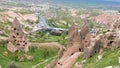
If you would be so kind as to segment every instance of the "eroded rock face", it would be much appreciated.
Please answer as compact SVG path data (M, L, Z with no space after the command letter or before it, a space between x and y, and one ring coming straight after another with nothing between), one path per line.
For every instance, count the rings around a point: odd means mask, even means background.
M89 27L87 23L84 23L84 24L80 32L78 30L76 26L74 25L70 28L69 35L68 34L70 43L68 46L69 46L67 50L63 55L58 61L56 65L56 68L71 68L72 66L75 62L79 55L83 54L84 48L89 46L90 44L90 34Z
M115 28L113 29L120 29L120 22L115 22L117 23L114 23L113 27Z
M7 46L7 48L10 52L15 53L13 52L17 51L17 47L15 47L10 41Z
M119 40L116 39L117 35L115 32L115 34L112 32L108 32L104 34L100 34L96 36L93 38L92 38L89 30L90 30L88 25L86 22L81 29L79 33L77 26L76 25L72 25L72 27L70 29L68 37L69 35L69 42L70 42L66 51L67 52L63 52L62 48L61 50L60 48L59 58L57 62L56 61L55 65L56 63L55 68L71 68L72 66L75 62L79 55L80 57L83 53L85 58L89 58L93 56L94 54L99 53L103 51L103 48L107 48L109 46L107 45L112 45L112 48L117 48L117 42L115 42Z
M82 52L77 52L75 53L71 56L65 57L60 59L57 63L55 67L56 68L71 68L72 66L75 62L79 56L83 54Z
M95 43L95 46L94 44L93 49L91 53L92 57L95 53L99 53L100 49L102 45L103 44L99 41L101 40L97 40Z
M82 28L80 32L80 36L82 41L83 42L79 44L81 44L81 50L83 51L85 47L91 46L90 45L90 37L91 39L90 31L89 27L87 23L85 23Z
M64 54L63 57L71 56L72 55L76 52L83 52L85 46L86 47L90 45L90 34L89 27L87 23L85 23L82 28L80 32L78 31L77 26L76 28L74 24L70 29L69 33L68 37L69 35L70 44L68 44L73 46L70 46ZM71 31L73 27L73 30L74 28L73 32ZM75 31L74 32L74 30L75 30Z
M69 30L68 35L69 41L68 48L72 46L73 46L74 42L77 42L78 37L79 39L78 33L78 29L77 25L73 24Z
M59 50L58 55L59 60L63 55L66 50L66 48L65 47L61 47Z
M8 44L8 47L7 47L9 51L14 52L17 50L22 51L20 50L25 51L27 52L28 50L28 43L25 37L25 35L22 29L22 26L17 19L18 18L15 18L12 24L10 31L10 33L8 41L10 44ZM11 48L12 47L14 48Z
M115 49L115 48L119 47L119 35L118 37L116 32L107 32L106 35L107 41L108 39L108 45L107 43L108 47L111 47L111 49Z
M113 32L109 31L111 32L107 32L104 34L100 34L95 37L96 38L91 38L90 45L90 46L84 48L84 57L87 58L92 57L95 53L99 53L103 48L111 48L113 51L114 49L119 47L119 38L118 40L119 36L117 36L117 32Z
M56 59L51 62L51 63L44 67L45 68L54 68L56 64L58 61L57 59Z
M112 30L113 28L114 23L115 23L119 20L120 16L120 15L116 14L106 13L104 14L102 14L95 17L94 18L95 21L100 24L104 24L107 28L107 29Z
M89 58L93 56L95 53L99 53L101 49L102 47L103 49L103 45L104 45L102 41L101 42L102 35L99 35L94 38L91 38L90 45L91 46L86 47L84 50L84 56L85 58Z

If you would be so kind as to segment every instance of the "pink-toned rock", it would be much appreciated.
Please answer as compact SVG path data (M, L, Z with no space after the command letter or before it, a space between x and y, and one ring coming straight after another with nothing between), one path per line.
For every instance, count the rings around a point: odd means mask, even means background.
M12 24L10 31L10 35L8 41L9 42L7 47L9 51L14 52L17 50L22 51L20 50L27 52L28 50L28 43L25 37L25 35L22 29L22 26L17 19L18 18L15 18Z
M84 65L80 62L76 62L73 68L84 68Z
M26 56L27 60L31 61L32 59L33 61L33 56Z
M54 68L56 64L58 61L57 59L56 59L51 62L51 63L44 67L45 68Z
M72 44L77 41L76 39L75 41L77 35L78 38L77 34L78 36L78 29L77 25L73 24L70 28L68 34L69 42L71 43L68 44L68 48L74 45Z
M94 20L98 23L103 24L109 29L111 30L115 27L113 27L114 23L115 23L119 20L120 16L120 15L116 14L106 13L99 15L95 17L94 16Z
M85 49L84 48L89 46L91 36L90 35L89 27L87 23L84 23L84 24L80 32L79 33L77 29L75 29L75 33L74 31L72 35L72 31L68 31L70 32L69 37L71 41L69 42L73 44L69 44L73 46L69 47L63 56L64 57L70 56L74 54L76 52L81 52ZM78 28L74 26L76 25L73 25L70 30L72 30L73 26L75 28Z
M72 66L75 62L79 56L83 54L82 52L78 52L74 53L72 56L64 57L66 58L61 58L58 62L55 68L71 68Z
M13 52L17 51L17 47L14 46L16 45L13 45L10 41L7 46L7 48L10 52L15 53Z

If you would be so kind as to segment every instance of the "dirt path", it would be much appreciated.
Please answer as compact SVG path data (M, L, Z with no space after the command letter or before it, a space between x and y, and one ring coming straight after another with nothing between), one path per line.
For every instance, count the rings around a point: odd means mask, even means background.
M56 47L60 48L63 47L63 46L56 42L50 42L48 43L30 43L30 46L36 46L40 48L41 47Z
M32 67L32 68L36 68L38 66L47 62L52 59L57 57L58 56L53 56L55 57L52 57L48 59L47 59L44 61L37 64L33 66Z
M7 41L8 38L6 37L0 36L0 40Z

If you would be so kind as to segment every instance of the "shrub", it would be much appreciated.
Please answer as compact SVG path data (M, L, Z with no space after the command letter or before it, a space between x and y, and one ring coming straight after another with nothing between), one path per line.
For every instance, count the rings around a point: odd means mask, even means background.
M8 68L21 68L14 62L10 62L7 67Z

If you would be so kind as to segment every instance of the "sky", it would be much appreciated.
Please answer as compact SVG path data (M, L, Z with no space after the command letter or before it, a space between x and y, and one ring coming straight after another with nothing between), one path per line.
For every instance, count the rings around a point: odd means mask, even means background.
M120 1L120 0L105 0L108 1Z

